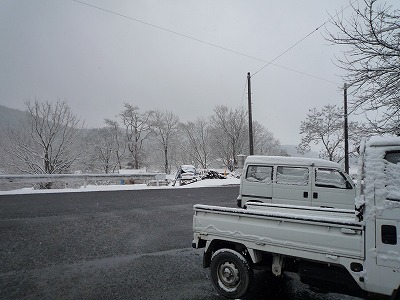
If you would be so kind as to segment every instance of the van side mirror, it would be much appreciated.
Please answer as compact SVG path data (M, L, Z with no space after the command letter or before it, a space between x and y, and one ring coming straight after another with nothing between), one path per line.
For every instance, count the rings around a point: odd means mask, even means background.
M353 189L353 188L350 182L348 181L346 181L346 189Z

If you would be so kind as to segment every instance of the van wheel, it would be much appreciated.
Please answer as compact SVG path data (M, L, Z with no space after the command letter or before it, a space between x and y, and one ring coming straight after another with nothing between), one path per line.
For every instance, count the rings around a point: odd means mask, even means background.
M220 249L214 253L211 259L211 277L214 288L222 295L228 298L239 298L246 294L250 287L253 280L253 271L245 257L244 257L239 253L230 249Z

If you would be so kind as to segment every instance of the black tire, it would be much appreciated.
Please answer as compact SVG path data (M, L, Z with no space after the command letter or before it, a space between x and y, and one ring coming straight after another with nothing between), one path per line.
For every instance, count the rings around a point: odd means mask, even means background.
M253 271L245 257L244 257L239 253L230 249L220 249L213 254L210 266L212 283L217 292L227 298L239 298L245 295L251 286L253 279Z

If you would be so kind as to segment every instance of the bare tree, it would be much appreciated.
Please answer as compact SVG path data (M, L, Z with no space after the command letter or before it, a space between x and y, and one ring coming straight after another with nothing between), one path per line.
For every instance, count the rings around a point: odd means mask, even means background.
M300 133L302 136L301 141L297 148L298 152L303 154L311 150L310 145L312 143L316 145L322 145L322 149L320 152L320 157L333 161L340 162L344 157L344 138L343 115L343 109L339 108L335 105L325 105L321 111L315 109L309 110L306 120L301 122ZM349 141L355 146L359 144L362 134L358 133L362 131L363 127L356 122L349 122ZM355 152L355 147L353 147L353 152Z
M339 33L331 31L327 33L327 39L334 44L346 46L343 58L338 58L339 66L348 73L342 78L351 86L352 93L355 97L351 104L353 110L360 109L364 112L372 112L376 116L372 118L370 113L366 115L375 131L379 133L388 133L400 135L400 14L400 10L394 9L384 3L380 5L378 0L364 0L365 7L361 8L357 2L351 2L353 13L348 19L341 16L331 19Z
M256 121L253 121L253 130L254 146L255 154L260 155L275 155L288 156L287 152L283 149L281 147L279 140L275 139L272 133L263 126L263 125Z
M232 170L237 163L237 155L245 149L246 141L246 128L247 112L242 106L235 109L230 109L225 106L216 106L214 110L214 115L212 115L210 119L211 125L211 131L214 147L214 151L216 151L216 155L222 159L223 164L231 170Z
M115 158L118 169L122 169L122 159L125 153L125 143L120 129L117 121L114 121L110 119L105 119L105 122L109 127L110 128L114 143L114 148L113 146Z
M185 137L187 142L183 144L183 149L188 155L190 159L194 161L203 168L206 169L211 162L212 158L212 148L210 142L210 131L209 124L204 118L200 118L193 122L182 123L180 126Z
M159 150L163 153L164 163L164 170L166 174L170 173L170 168L169 159L170 155L169 151L172 144L178 131L178 127L179 121L178 117L171 112L167 111L163 112L159 111L155 111L152 115L151 120L151 129L154 134L155 139L160 147Z
M104 127L106 128L92 129L86 138L86 152L87 154L85 164L88 167L93 171L100 171L105 173L109 173L114 171L118 164L115 155L115 147L114 136L111 127Z
M10 155L11 159L10 163L19 171L23 173L36 174L51 174L67 172L71 166L80 156L73 151L73 147L80 133L78 128L79 120L72 112L66 101L58 101L54 104L49 102L40 102L36 100L32 103L27 100L27 119L22 125L22 130L10 130L8 136L8 141L3 141L2 146Z
M120 116L124 125L127 142L128 149L131 154L133 161L133 166L135 169L139 169L143 161L145 155L144 146L144 141L149 137L150 133L150 127L149 120L152 112L139 113L139 107L126 103L124 105L125 109L120 114Z

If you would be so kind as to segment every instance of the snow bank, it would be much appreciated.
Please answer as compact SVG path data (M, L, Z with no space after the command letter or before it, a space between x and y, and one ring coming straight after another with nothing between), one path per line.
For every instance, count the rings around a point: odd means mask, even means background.
M63 189L40 190L36 190L32 188L25 188L16 190L6 191L0 191L0 195L27 194L59 193L80 192L108 191L131 190L158 189L173 189L192 188L211 187L220 186L235 185L239 185L241 179L233 178L228 178L226 179L207 179L196 182L186 185L182 186L178 186L178 183L174 186L148 186L145 184L137 184L115 185L88 185L85 187L81 186L80 188L76 189L69 188Z

